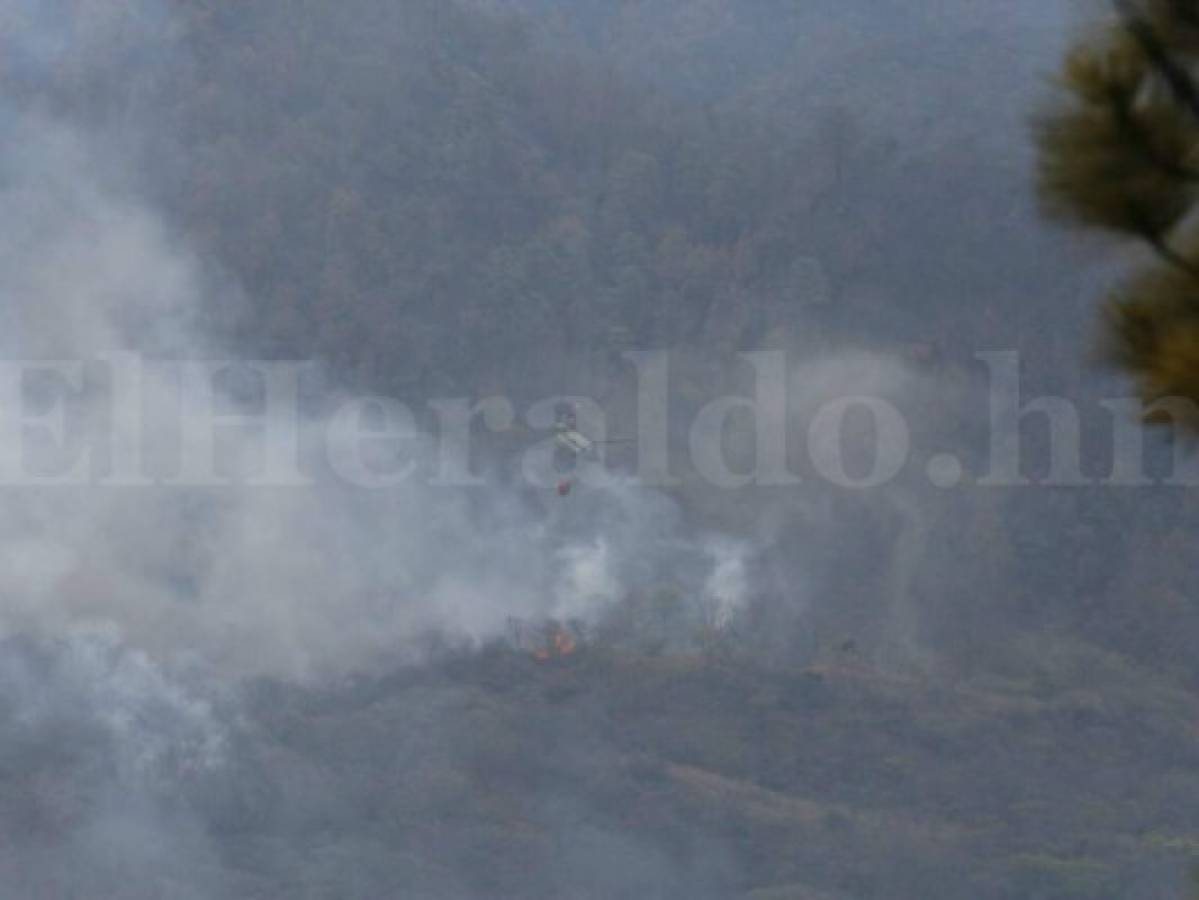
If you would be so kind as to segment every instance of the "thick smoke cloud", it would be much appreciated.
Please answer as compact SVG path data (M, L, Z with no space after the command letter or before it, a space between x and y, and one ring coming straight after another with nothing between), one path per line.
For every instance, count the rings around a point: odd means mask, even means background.
M195 808L212 785L228 784L239 726L232 692L238 679L261 674L303 681L388 667L419 658L428 638L475 644L504 636L510 616L591 620L639 581L665 576L711 592L729 610L743 600L735 552L685 540L672 502L613 483L596 487L570 506L547 506L545 491L492 484L468 489L429 486L417 478L387 491L354 488L325 472L306 488L10 485L0 515L0 701L6 738L1 783L6 797L0 872L11 896L201 898L239 895ZM1 106L8 141L0 160L0 295L3 312L0 352L6 361L53 361L52 368L80 377L75 385L34 377L24 393L9 393L0 412L12 423L31 409L61 409L67 423L61 435L7 430L5 472L50 475L82 460L89 480L112 470L107 447L140 447L151 469L179 450L180 422L198 413L168 364L148 367L135 408L114 408L95 362L139 356L154 360L221 359L228 355L204 337L203 320L217 290L231 290L136 193L128 156L87 127L7 97ZM69 68L80 81L125 71L141 28L162 29L162 10L153 4L61 10L8 1L0 7L9 83L19 90ZM433 439L414 432L407 443L432 471ZM302 423L304 442L319 441L325 421ZM249 438L232 446L233 456L255 452Z
M221 882L217 857L197 820L189 813L185 795L224 767L225 727L211 705L192 690L167 677L144 655L128 650L114 634L75 628L69 635L43 642L11 637L0 644L0 714L5 735L0 783L4 796L4 850L0 857L0 869L10 896L111 897L220 896Z
M420 473L393 488L356 489L334 475L315 476L312 486L295 488L91 487L19 490L5 511L0 557L6 559L4 621L9 630L37 629L53 636L81 622L113 625L134 645L165 661L192 652L228 674L316 675L352 671L407 657L418 639L433 632L476 642L501 636L509 616L591 619L639 578L662 568L680 538L678 516L667 499L608 480L574 504L546 509L539 490L486 485L465 489L430 485L434 438L413 432L405 443L421 458ZM217 356L191 324L203 314L204 284L199 265L149 211L99 183L83 137L62 127L27 118L19 126L21 153L5 161L6 205L15 216L0 236L0 255L5 262L0 288L9 299L8 359L94 362L130 353L174 360ZM102 391L70 403L57 391L73 422L96 427L71 429L59 462L73 465L94 450L87 438L137 427L145 434L117 434L118 447L179 447L179 420L202 415L167 364L146 367L140 397ZM709 577L710 555L698 547L689 560L697 586ZM328 420L310 419L301 425L305 438L322 441ZM234 457L254 453L249 437L231 449ZM41 469L45 460L9 460ZM107 410L116 402L145 408Z
M7 486L0 523L0 707L6 737L0 787L6 796L0 874L12 896L201 898L242 895L198 812L206 794L229 784L237 765L236 683L248 675L308 681L419 660L428 641L476 644L504 636L510 617L592 620L638 582L664 576L711 591L729 609L743 601L731 544L712 552L683 538L678 510L666 498L603 482L569 506L550 506L545 490L493 484L464 489L431 486L417 478L385 491L355 488L325 472L301 488L28 485ZM33 376L0 410L11 424L32 410L64 413L62 434L9 428L2 451L6 471L48 477L80 464L88 482L113 472L109 449L139 447L152 470L180 450L180 423L199 413L168 363L148 367L134 407L115 408L102 363L134 355L160 361L226 358L200 325L216 290L229 290L139 196L113 147L73 121L9 105L4 113L8 147L0 157L0 289L4 321L0 349L5 361L42 361L79 382ZM61 64L121 65L113 45L130 40L127 30L83 29L88 44L69 55L51 14L9 3L3 9L7 40L24 49L8 66L28 84ZM434 469L432 436L413 432L407 441L428 472ZM325 419L301 424L303 443L322 440ZM232 457L254 454L253 441L233 439Z

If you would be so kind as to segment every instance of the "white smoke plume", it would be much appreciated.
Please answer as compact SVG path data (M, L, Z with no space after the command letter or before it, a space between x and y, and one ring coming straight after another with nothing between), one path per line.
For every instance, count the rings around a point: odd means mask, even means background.
M708 551L713 561L713 570L705 581L704 590L705 597L714 604L714 625L718 628L726 628L745 607L749 598L749 578L747 570L748 549L740 543L727 540L716 540L709 545Z
M509 616L589 618L656 570L677 539L677 515L666 498L606 480L547 510L514 488L494 485L462 489L431 485L419 475L386 489L353 488L334 476L317 477L306 487L127 487L15 488L0 515L0 628L56 636L81 625L109 627L159 661L192 658L232 675L266 674L302 678L353 671L409 658L420 638L432 632L476 642L500 635ZM203 268L150 211L103 182L83 138L62 127L27 118L20 125L22 152L0 160L8 208L20 212L0 227L0 285L10 315L2 346L9 360L51 359L83 362L129 353L178 359L215 356L192 324L204 314ZM145 444L149 468L163 448L187 439L176 419L202 415L164 367L147 367L142 384L145 409L109 412L83 394L81 420L116 430L140 426L146 435L117 434L116 447ZM89 448L67 430L64 447L22 439L26 446L42 447L32 467L76 461ZM414 431L408 444L423 465L432 451L432 438ZM711 577L724 584L733 563L722 552ZM257 444L249 437L232 447L233 457L251 457ZM304 421L305 438L318 439L324 420ZM681 572L676 577L702 583L707 571Z

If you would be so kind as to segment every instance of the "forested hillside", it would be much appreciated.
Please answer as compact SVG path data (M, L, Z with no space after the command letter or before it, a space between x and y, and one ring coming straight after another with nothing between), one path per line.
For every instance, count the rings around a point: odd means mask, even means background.
M750 390L741 350L784 349L795 367L797 414L833 397L879 393L900 407L923 450L954 450L976 477L989 463L987 383L977 352L1018 350L1026 395L1063 394L1081 406L1085 486L939 489L910 473L877 490L848 491L810 476L797 488L715 489L679 460L680 482L642 496L607 483L564 500L531 490L400 494L363 509L338 496L298 538L288 505L211 538L234 498L186 499L165 526L138 506L123 519L19 505L0 522L4 640L0 645L0 872L16 898L234 898L912 900L1064 900L1179 897L1199 847L1199 621L1190 563L1199 540L1199 507L1184 487L1110 488L1112 417L1095 402L1128 390L1092 365L1090 286L1107 278L1106 250L1042 225L1033 200L1026 124L1069 33L1057 4L742 0L338 0L0 3L0 120L20 136L45 119L81 135L95 177L152 211L156 240L199 272L185 330L196 354L321 361L334 389L375 392L409 402L503 394L519 402L576 393L612 400L619 425L630 419L628 350L671 350L675 361L671 436L685 440L687 415L715 395ZM575 564L588 605L547 648L494 624L553 603L525 596ZM16 210L51 208L71 187L53 179L33 204L16 185L41 146L4 152L4 198ZM694 558L744 561L744 597L721 619ZM94 558L64 570L25 535L59 516ZM343 630L372 652L291 679L266 663L333 654ZM120 620L151 588L112 598L130 567L170 599L141 630ZM5 220L0 249L15 270L39 241ZM1044 428L1027 428L1026 474L1035 482L1048 472ZM412 634L395 625L423 600L436 610L410 621L461 626ZM512 473L511 447L495 437L480 469ZM1149 438L1149 463L1159 475L1174 447ZM744 422L716 436L747 457ZM86 232L122 265L139 255ZM56 322L35 303L11 322ZM796 454L808 449L803 420L791 432Z
M827 328L836 336L905 342L962 340L988 333L1037 345L1046 308L1064 302L1063 271L1038 259L1051 239L1033 228L1020 125L1035 67L1008 74L984 118L967 89L988 90L1008 53L987 43L981 62L970 41L971 12L927 32L918 21L885 38L898 13L888 8L835 16L779 4L597 4L547 11L530 2L526 20L507 6L485 13L455 4L353 2L335 12L325 3L263 3L235 14L197 1L184 4L180 23L137 22L158 46L138 47L138 56L170 63L145 70L122 59L102 79L53 74L60 102L122 135L150 131L144 174L183 227L237 276L249 299L217 319L227 330L236 321L255 349L298 355L318 353L385 385L453 379L519 386L523 347L544 347L540 362L556 375L582 355L625 346L662 347L685 342L752 348L774 326ZM1057 45L1036 20L998 27L1002 44ZM972 66L946 95L940 77L960 58ZM702 70L715 59L734 67L718 78Z

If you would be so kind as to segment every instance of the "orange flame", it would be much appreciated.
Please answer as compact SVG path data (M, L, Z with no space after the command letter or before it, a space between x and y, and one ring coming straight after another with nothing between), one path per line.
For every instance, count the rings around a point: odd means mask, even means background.
M536 648L532 651L533 658L542 662L557 658L562 658L573 654L577 649L578 644L576 639L569 631L557 624L553 624L547 627L544 644Z
M574 637L565 630L559 629L553 638L553 645L556 653L560 656L566 656L572 654L577 649L577 642Z

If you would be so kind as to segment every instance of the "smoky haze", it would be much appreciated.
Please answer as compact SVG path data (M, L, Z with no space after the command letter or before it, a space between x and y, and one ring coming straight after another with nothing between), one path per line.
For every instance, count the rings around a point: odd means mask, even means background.
M14 898L763 898L1175 896L1197 824L1192 643L1199 634L1182 561L1199 525L1185 490L1105 488L1113 420L1097 403L1127 390L1087 364L1092 293L1106 279L1103 253L1042 226L1030 194L1025 128L1070 33L1066 6L955 1L926 11L895 3L509 3L360 0L246 4L0 0L0 349L5 360L44 362L29 384L0 398L6 421L65 411L65 429L7 430L0 463L37 476L5 487L0 512L0 819L4 889ZM260 486L244 473L207 487L170 477L209 424L208 398L180 373L202 360L232 362L215 389L224 413L262 414L261 373L302 361L294 422L305 484ZM1083 487L984 488L976 483L994 462L986 351L1017 351L1026 395L1060 394L1081 409ZM641 434L647 352L668 360L668 406L652 423L672 478L637 482L638 447L613 445L571 475L547 470L555 397L586 397L608 436ZM375 463L413 463L415 475L386 486L353 485L324 449L332 416L368 396L412 410ZM875 486L860 488L883 438L867 416L821 417L845 398L874 398L903 417L915 463ZM499 397L512 406L513 428L475 419L468 444L448 442L444 408ZM235 467L264 453L263 433L224 427L221 450ZM1046 432L1026 428L1024 467L1035 481L1050 473ZM952 453L963 483L938 488L925 465L932 453ZM134 447L156 483L110 483ZM143 359L138 392L113 392L112 367ZM764 447L782 444L786 483L761 478ZM784 359L782 379L758 385L753 359ZM40 485L83 459L85 484ZM1172 450L1150 438L1149 467L1159 475ZM446 485L447 457L470 477Z

